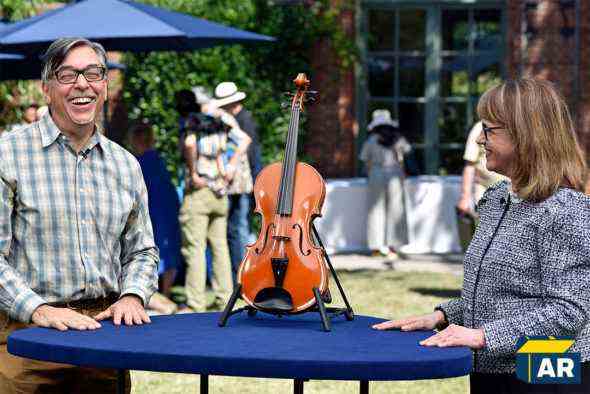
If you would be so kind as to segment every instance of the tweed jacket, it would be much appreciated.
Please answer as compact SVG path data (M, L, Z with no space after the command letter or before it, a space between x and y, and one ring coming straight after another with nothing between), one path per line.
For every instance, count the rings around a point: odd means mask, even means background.
M515 199L509 191L509 182L503 181L488 189L479 204L480 222L464 258L464 279L461 298L439 305L450 323L472 328L484 328L486 346L474 352L474 371L486 373L511 373L515 371L516 345L519 337L544 335L576 337L571 351L580 352L582 362L590 359L590 198L579 192L562 188L544 201L534 202Z

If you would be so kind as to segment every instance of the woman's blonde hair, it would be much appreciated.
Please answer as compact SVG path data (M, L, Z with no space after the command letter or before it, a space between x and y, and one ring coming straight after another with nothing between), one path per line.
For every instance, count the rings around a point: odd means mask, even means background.
M586 167L584 155L577 141L571 116L563 98L551 82L529 78L523 78L505 82L486 91L479 101L477 111L480 119L498 124L506 129L515 147L516 157L511 178L514 189L521 198L536 201L544 200L556 192L559 187L563 186L583 191L586 178Z

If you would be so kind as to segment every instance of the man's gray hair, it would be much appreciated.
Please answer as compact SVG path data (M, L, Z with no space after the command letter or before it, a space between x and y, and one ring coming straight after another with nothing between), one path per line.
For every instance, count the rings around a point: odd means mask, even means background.
M54 41L49 47L42 58L44 63L42 73L42 80L45 84L49 81L65 59L70 50L80 46L87 46L93 49L96 53L102 65L106 68L106 52L103 46L97 42L93 42L81 37L74 37L72 38L61 38Z

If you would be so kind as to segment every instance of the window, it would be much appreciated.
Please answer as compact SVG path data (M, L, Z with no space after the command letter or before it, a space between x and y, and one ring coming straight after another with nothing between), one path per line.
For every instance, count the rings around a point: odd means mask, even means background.
M503 74L502 60L503 54L503 1L495 4L488 1L470 4L458 1L456 5L449 1L442 5L437 1L421 2L413 7L405 1L398 6L394 0L385 7L383 0L372 6L372 1L365 0L363 10L365 77L359 84L365 93L361 106L363 113L359 118L367 125L374 109L387 108L400 122L401 130L413 144L416 158L420 160L420 172L431 174L460 174L463 166L462 154L467 135L476 118L475 109L480 95L490 87L500 82Z

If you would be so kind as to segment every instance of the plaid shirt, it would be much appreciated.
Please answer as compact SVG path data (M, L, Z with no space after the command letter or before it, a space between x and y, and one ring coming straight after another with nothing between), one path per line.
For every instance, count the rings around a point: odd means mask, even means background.
M48 113L41 120L15 132L5 133L0 139L0 308L19 321L28 322L35 309L41 304L103 297L110 293L133 294L141 297L145 306L157 286L158 251L155 246L148 210L146 189L138 162L131 154L96 131L79 155L71 148L65 135L60 132Z

